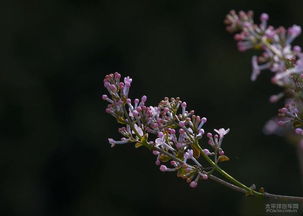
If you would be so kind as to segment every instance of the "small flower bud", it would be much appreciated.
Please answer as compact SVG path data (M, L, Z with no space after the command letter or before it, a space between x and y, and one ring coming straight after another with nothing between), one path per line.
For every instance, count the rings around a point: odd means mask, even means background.
M110 90L114 92L118 91L117 90L116 86L114 85L109 85Z
M158 135L159 138L161 138L165 135L161 132L159 132Z
M180 127L185 127L185 121L180 121L179 124Z
M155 155L159 155L159 152L155 150L151 152Z
M136 110L134 110L133 113L134 116L138 116L139 114L140 113Z
M119 80L121 78L121 74L120 74L117 72L115 72L114 75L116 80Z
M191 183L190 181L190 187L192 188L196 188L198 184L197 183L196 181L192 181Z
M204 129L200 129L199 132L199 134L203 135L205 133Z
M102 99L105 100L109 97L105 94L103 96L102 94Z
M297 45L293 47L293 51L299 53L301 52L301 47Z
M170 161L170 164L175 167L179 166L178 165L176 161Z
M280 109L281 114L282 113L286 113L288 110L288 109L284 107Z
M147 96L143 95L145 96L142 96L141 100L144 104L147 100Z
M202 175L201 173L201 177L203 180L207 180L208 179L208 175L203 173Z
M167 171L167 167L165 165L161 165L160 167L160 171L164 172Z
M269 17L270 16L266 13L262 13L260 17L260 19L263 23L264 22L268 21Z
M301 135L303 135L303 129L299 128L296 128L295 130L296 134Z
M211 154L209 150L207 149L203 149L204 154L209 155Z

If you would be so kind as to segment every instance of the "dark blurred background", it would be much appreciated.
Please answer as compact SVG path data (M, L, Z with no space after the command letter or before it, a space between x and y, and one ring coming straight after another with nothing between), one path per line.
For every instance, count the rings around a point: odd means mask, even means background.
M274 116L281 104L272 105L268 101L269 96L281 90L269 83L270 73L264 73L254 84L250 80L250 59L253 52L239 53L231 36L226 32L223 22L225 15L232 9L254 10L257 18L261 12L269 12L271 24L289 26L293 24L303 25L302 1L255 0L251 1L237 0L233 1L197 0L189 1L167 0L157 1L73 0L7 1L2 9L5 21L2 30L3 43L2 70L0 74L0 137L1 141L0 215L17 216L30 215L87 216L196 215L258 215L264 206L254 199L249 199L238 193L211 182L200 183L198 188L193 190L173 173L160 173L154 163L154 156L145 149L136 149L130 145L118 146L112 150L107 142L108 137L119 138L116 121L104 112L107 103L100 100L100 95L105 93L102 82L104 75L117 71L133 78L132 97L147 95L149 104L153 105L166 96L179 96L201 115L210 119L204 128L210 132L213 128L231 128L231 132L225 139L224 148L231 161L221 166L247 185L265 186L266 191L292 195L303 195L295 147L281 137L263 135L262 129L267 120ZM303 44L302 37L294 43Z

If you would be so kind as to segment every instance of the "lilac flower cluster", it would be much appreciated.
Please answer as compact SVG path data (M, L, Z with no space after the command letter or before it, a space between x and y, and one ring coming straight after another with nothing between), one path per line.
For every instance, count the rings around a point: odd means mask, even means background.
M265 13L261 14L260 19L260 24L255 24L252 11L245 12L241 11L238 13L231 11L226 17L225 22L228 31L235 34L234 38L236 39L239 51L245 51L249 49L260 50L261 54L258 56L252 56L252 65L253 71L251 76L251 80L254 81L263 69L271 71L274 75L271 81L275 84L284 88L284 92L270 96L270 102L274 103L283 97L286 98L284 107L279 110L278 116L269 121L265 127L266 133L278 133L281 131L294 133L302 135L301 130L303 131L303 54L300 46L293 46L292 43L297 36L301 34L301 27L297 25L293 25L287 29L283 27L274 28L273 26L268 25L269 16ZM282 125L285 130L280 130Z
M116 118L117 122L123 125L119 130L123 137L119 140L115 140L110 137L108 140L112 147L119 144L134 143L136 147L144 146L151 150L156 158L155 164L160 167L160 170L164 172L177 172L177 176L185 179L189 184L193 188L197 186L199 179L206 180L214 170L212 166L204 166L198 160L201 154L206 161L216 164L223 161L228 160L221 146L224 136L230 131L222 128L215 131L215 134L207 133L208 141L210 149L201 147L199 143L205 133L203 127L207 120L205 117L201 117L192 110L187 110L187 104L179 98L165 98L156 106L146 106L147 97L143 95L141 99L131 99L128 95L132 80L130 77L126 77L121 82L121 76L118 72L104 76L104 85L110 95L103 95L101 98L109 103L105 111Z

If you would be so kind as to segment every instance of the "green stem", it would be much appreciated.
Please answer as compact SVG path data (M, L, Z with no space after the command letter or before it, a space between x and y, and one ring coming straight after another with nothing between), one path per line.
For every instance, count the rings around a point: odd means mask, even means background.
M263 193L258 192L249 187L248 187L230 175L221 168L210 158L205 154L200 146L201 145L196 145L199 146L200 152L203 158L218 172L224 177L234 184L235 185L239 186L239 187L244 189L249 195L262 196L263 196Z

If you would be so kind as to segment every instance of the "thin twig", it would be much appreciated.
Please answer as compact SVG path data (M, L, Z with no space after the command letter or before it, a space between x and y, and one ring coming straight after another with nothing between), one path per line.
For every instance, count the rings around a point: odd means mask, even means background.
M255 191L258 193L251 194L246 190L238 186L228 182L222 179L211 174L208 174L209 179L210 179L223 185L235 191L243 193L247 195L251 195L256 196L256 194L260 197L273 198L271 199L282 200L287 200L298 201L303 203L303 197L294 196L290 196L267 193L267 192L262 193ZM176 161L181 162L179 163L184 164L185 162L176 157L172 154L163 150L162 149L157 147L152 147L156 150L170 157ZM186 165L190 166L189 164ZM253 189L250 190L252 190L254 191Z
M246 194L247 192L246 190L235 185L225 181L211 174L207 177L209 177L209 179L213 180L233 190Z
M303 202L303 197L291 196L281 195L268 193L266 192L262 193L264 194L264 197L271 198L279 200L285 200L300 201L302 204Z
M263 193L258 192L250 188L250 190L247 190L248 187L244 185L243 184L244 188L233 184L226 181L215 176L211 174L208 174L209 179L211 179L235 191L243 193L247 195L259 196L259 197L263 196L264 197L282 200L288 200L299 201L303 203L303 197L291 196L273 194L265 192ZM192 166L186 163L182 160L178 158L174 155L158 147L154 146L153 145L153 149L158 151L166 155L182 164L186 164L187 166L192 167ZM210 164L218 171L218 167L212 160ZM132 127L132 128L137 136L141 138L141 137L134 127ZM230 175L225 172L226 171L220 170L224 172L223 174ZM205 157L205 155L202 150L201 152L203 156L204 155ZM203 169L201 163L199 168ZM240 183L240 186L242 186L242 183ZM206 156L207 159L211 160ZM234 178L230 176L232 179ZM237 180L234 181L237 182Z

